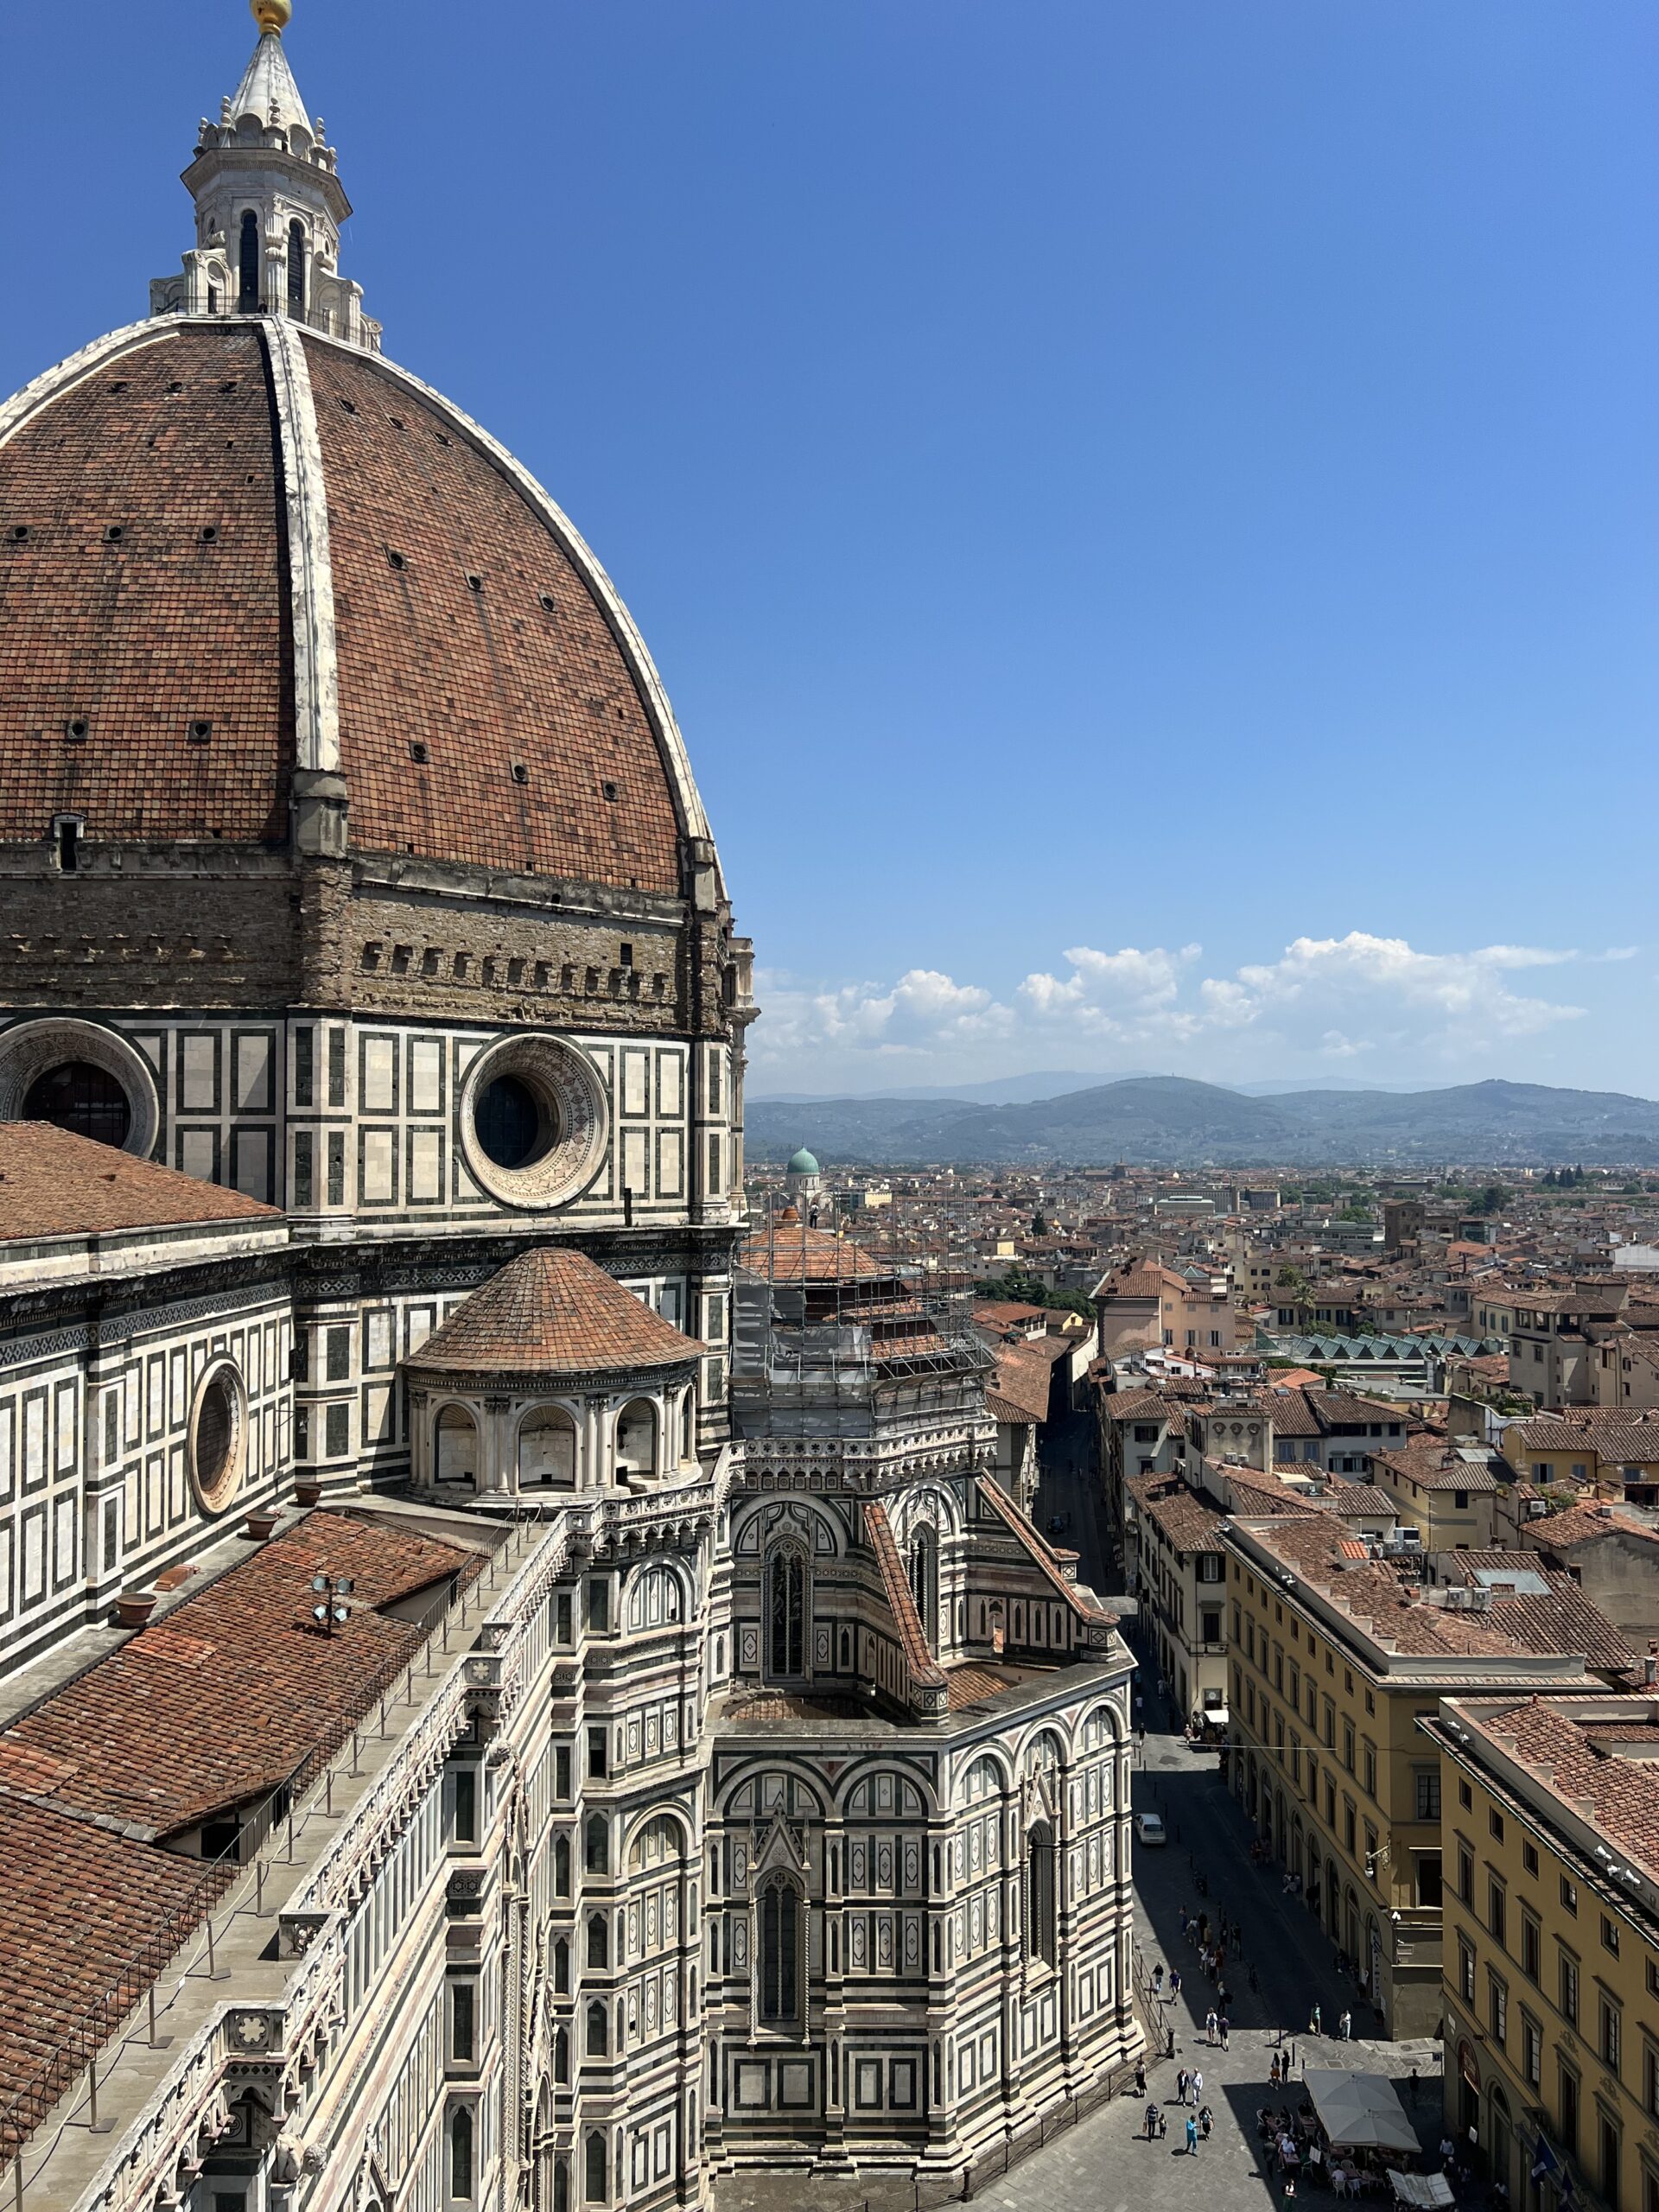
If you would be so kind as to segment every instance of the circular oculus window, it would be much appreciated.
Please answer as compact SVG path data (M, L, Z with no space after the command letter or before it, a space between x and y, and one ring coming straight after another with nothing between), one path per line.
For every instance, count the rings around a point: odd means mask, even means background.
M0 1034L0 1121L40 1120L146 1159L152 1153L160 1130L160 1102L154 1074L143 1057L124 1035L95 1023L71 1018L48 1018L16 1023Z
M226 1358L207 1368L197 1387L189 1427L188 1461L192 1483L203 1510L211 1516L223 1512L232 1502L242 1481L245 1459L247 1428L245 1384L238 1370Z
M506 1205L548 1211L566 1205L587 1190L603 1166L608 1137L608 1110L604 1088L590 1060L563 1039L546 1033L529 1032L505 1037L476 1057L464 1080L459 1106L460 1139L468 1170L480 1187Z

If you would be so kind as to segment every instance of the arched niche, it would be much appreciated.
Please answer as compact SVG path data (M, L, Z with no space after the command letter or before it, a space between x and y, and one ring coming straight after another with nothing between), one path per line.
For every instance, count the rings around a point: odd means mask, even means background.
M615 1419L613 1464L617 1483L651 1481L658 1470L659 1414L656 1403L649 1398L635 1398L622 1407Z
M433 1468L436 1482L475 1490L479 1482L480 1448L478 1424L469 1408L453 1402L442 1408L435 1418L433 1440Z
M573 1490L577 1483L577 1429L571 1414L562 1407L551 1404L532 1408L520 1421L518 1440L518 1483L520 1490L545 1488Z

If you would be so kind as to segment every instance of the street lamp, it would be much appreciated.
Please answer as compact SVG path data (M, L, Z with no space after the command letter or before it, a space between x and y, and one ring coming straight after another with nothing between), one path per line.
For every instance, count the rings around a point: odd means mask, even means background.
M314 1594L320 1601L312 1607L312 1618L321 1626L326 1636L332 1637L337 1625L344 1625L350 1617L351 1607L347 1602L355 1586L350 1576L330 1577L321 1573L313 1578L311 1587Z

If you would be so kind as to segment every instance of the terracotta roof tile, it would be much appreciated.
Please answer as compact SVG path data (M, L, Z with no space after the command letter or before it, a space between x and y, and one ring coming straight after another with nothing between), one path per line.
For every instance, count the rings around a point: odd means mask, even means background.
M651 716L606 614L566 550L495 461L466 435L446 411L391 378L368 356L306 340L329 504L338 641L341 771L350 785L353 846L675 893L682 889L677 810ZM411 740L427 741L429 761L411 766Z
M741 1267L746 1274L779 1282L827 1282L893 1279L898 1269L881 1265L857 1242L823 1230L791 1226L775 1228L772 1236L752 1232L741 1248Z
M95 1236L134 1229L237 1221L280 1225L283 1216L276 1210L243 1195L39 1122L0 1122L0 1241Z
M194 1828L208 1815L259 1797L295 1772L308 1754L331 1749L421 1643L423 1627L379 1611L451 1574L470 1577L480 1556L351 1513L315 1513L0 1732L0 1872L7 1899L0 1934L0 2094L34 2093L18 2114L24 2132L36 2124L81 2062L80 2037L105 2040L231 1878L231 1871L163 1847L162 1840ZM354 1578L350 1621L326 1639L310 1619L312 1575L323 1570Z
M200 323L158 336L60 392L0 446L0 840L39 843L54 811L81 813L98 843L143 839L282 842L286 836L294 721L284 638L287 593L271 404L262 341L257 330ZM210 742L191 743L189 724L211 720ZM84 717L86 737L69 742L67 725Z
M912 1681L917 1687L943 1687L945 1678L932 1656L884 1506L874 1502L865 1507L866 1530L882 1579L888 1607Z
M505 1372L551 1375L680 1366L694 1360L705 1348L672 1326L582 1254L567 1247L538 1247L514 1259L472 1294L410 1359L410 1370L452 1374Z
M379 1611L448 1577L476 1572L479 1555L348 1512L315 1512L0 1732L0 1802L29 1799L74 1817L119 1821L138 1834L163 1839L189 1830L216 1812L257 1799L284 1781L320 1740L351 1724L423 1639L422 1627ZM312 1621L311 1578L319 1572L353 1578L350 1620L330 1637Z
M993 1478L981 1477L977 1484L980 1497L1012 1532L1052 1588L1078 1618L1088 1622L1104 1620L1116 1623L1116 1617L1089 1603L1061 1571L1055 1553Z
M0 1918L0 2153L35 2125L77 2070L79 2039L91 2024L96 2041L103 2040L198 1921L229 1878L196 1861L36 1805L0 1795L0 1868L3 1869L7 1908ZM19 2115L21 2127L7 2126L13 2098L31 2089L37 2094Z

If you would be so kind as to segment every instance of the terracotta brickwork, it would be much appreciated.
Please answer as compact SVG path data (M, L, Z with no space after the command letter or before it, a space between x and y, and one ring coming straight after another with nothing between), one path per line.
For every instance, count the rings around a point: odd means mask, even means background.
M308 341L318 426L327 479L339 654L341 767L350 788L349 835L354 846L674 893L680 887L677 824L669 783L643 702L604 617L576 570L511 482L439 413L380 374L371 361ZM424 763L410 757L416 742L429 749Z
M277 840L287 836L286 772L292 758L292 711L284 678L286 608L271 410L263 347L257 332L205 327L183 330L94 371L29 421L0 448L0 842L46 842L54 812L84 815L88 840ZM194 722L211 723L205 742L191 740Z

